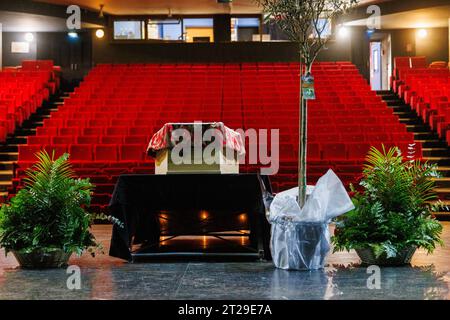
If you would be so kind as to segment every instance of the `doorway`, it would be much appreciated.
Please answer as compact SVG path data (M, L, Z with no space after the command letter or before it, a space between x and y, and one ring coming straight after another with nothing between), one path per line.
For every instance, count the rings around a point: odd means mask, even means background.
M381 44L380 40L375 42L370 42L370 82L372 90L382 90L382 68L381 70L382 60Z
M391 35L388 33L383 33L375 32L370 37L370 82L372 90L389 90L389 80L391 76L392 72L391 61Z

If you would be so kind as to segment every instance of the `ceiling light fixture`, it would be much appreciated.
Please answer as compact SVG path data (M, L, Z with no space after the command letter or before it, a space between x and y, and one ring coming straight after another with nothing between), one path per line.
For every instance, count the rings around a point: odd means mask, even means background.
M99 18L104 18L104 4L101 4L99 5L100 9L99 14Z

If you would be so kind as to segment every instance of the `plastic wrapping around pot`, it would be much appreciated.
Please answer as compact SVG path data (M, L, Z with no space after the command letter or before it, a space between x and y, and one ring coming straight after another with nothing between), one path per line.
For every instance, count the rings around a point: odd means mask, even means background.
M275 266L282 269L309 270L324 268L325 259L330 249L330 237L327 223L332 219L355 208L342 183L333 171L329 170L326 174L319 179L315 187L309 187L307 191L308 197L303 208L299 207L297 200L298 188L294 188L277 194L271 203L268 217L271 224L271 253Z
M330 249L330 237L327 223L313 223L303 222L283 221L285 222L272 223L271 232L271 249L273 262L277 268L295 270L314 270L323 268L325 263L325 259Z

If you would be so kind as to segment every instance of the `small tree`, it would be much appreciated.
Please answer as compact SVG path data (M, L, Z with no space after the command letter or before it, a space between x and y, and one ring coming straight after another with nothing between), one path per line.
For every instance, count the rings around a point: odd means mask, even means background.
M307 144L307 100L304 99L302 92L302 76L310 75L312 64L331 37L323 35L326 28L330 28L332 23L336 22L337 17L345 13L357 4L359 0L255 0L262 7L266 17L267 22L276 24L286 35L289 39L298 45L300 57L300 74L299 129L299 161L298 178L299 190L298 201L301 208L306 202L306 189L307 185L306 174Z

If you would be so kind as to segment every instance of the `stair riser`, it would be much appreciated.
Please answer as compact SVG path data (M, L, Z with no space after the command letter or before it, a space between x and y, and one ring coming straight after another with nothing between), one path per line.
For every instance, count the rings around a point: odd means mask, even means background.
M414 139L417 140L437 140L438 138L438 136L436 134L432 133L422 132L424 133L420 133L414 134Z
M425 128L427 127L421 126L416 126L412 127L407 127L407 131L409 132L420 133L418 134L425 133L429 133L429 129Z
M436 180L435 183L436 187L441 188L449 188L450 190L450 181Z
M0 170L13 170L14 165L11 163L0 163Z
M450 166L450 160L446 159L447 160L433 160L428 162L432 163L436 163L439 166L443 166L447 167Z
M442 200L450 200L450 193L438 193L439 198Z
M1 174L0 172L0 181L11 181L13 179L13 175L12 173L8 174Z
M415 119L413 119L407 118L409 119L404 118L402 119L400 119L399 122L406 125L416 125L420 124L419 120Z
M0 185L0 192L7 192L9 187L11 187L11 185L6 185L8 186L4 185Z
M17 161L18 157L17 155L0 154L0 161Z
M425 148L443 148L447 147L447 144L443 142L439 141L431 141L429 142L422 142L422 147Z
M396 105L394 106L390 106L393 110L395 112L410 112L410 109L406 106L400 106Z
M450 171L446 170L444 171L442 170L437 171L439 172L442 177L450 177Z
M18 152L18 147L13 145L6 145L4 146L0 146L0 153L5 152Z
M448 152L447 150L433 150L429 151L427 150L423 150L423 156L426 157L447 157L449 153Z
M7 141L8 144L15 144L19 145L21 144L25 144L27 143L27 139L23 138L9 138Z

